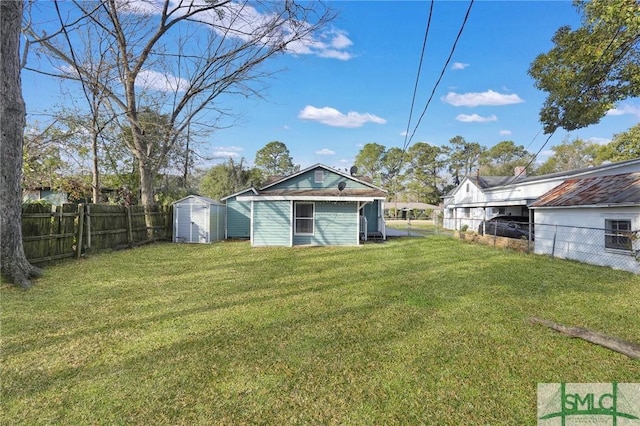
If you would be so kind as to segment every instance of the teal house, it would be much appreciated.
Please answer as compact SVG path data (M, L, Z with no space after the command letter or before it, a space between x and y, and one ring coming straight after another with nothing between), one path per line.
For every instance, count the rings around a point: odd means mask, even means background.
M317 164L291 175L270 180L266 185L258 189L253 188L222 198L227 207L226 238L249 238L252 246L345 245L357 245L369 239L386 239L385 222L383 216L386 191L362 178L350 175L321 164Z

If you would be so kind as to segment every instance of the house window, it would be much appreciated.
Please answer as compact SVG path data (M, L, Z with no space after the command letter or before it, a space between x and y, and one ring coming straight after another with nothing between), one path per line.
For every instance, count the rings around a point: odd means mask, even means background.
M631 220L605 220L605 247L611 249L630 251L632 250L631 229Z
M506 208L502 207L498 208L498 214L501 215L505 215L506 213Z
M322 170L316 170L314 174L314 179L315 183L323 183L324 173L324 171Z
M295 210L294 214L295 218L295 228L294 233L299 235L300 234L305 234L309 235L314 233L314 203L295 203Z
M470 187L468 182L466 185L466 191L467 193L470 192Z

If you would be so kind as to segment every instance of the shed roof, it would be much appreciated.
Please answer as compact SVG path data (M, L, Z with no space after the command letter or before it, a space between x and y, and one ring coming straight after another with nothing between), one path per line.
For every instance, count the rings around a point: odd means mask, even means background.
M628 173L623 174L576 179L569 179L540 197L530 206L534 208L572 207L589 206L601 206L640 205L640 173Z
M225 205L224 204L216 200L212 199L208 197L197 195L190 195L186 197L185 197L174 202L173 204L176 204L189 199L196 199L201 202L205 204L221 205Z

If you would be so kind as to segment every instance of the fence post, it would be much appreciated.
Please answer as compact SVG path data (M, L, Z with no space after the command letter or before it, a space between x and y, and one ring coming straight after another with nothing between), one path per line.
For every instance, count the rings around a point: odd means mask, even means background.
M87 204L86 207L86 231L87 249L91 249L91 219L90 208L91 204Z
M80 259L82 253L83 241L84 219L84 205L79 203L78 208L78 228L77 232L76 255L77 259Z
M131 210L130 206L125 206L127 218L127 223L128 241L129 245L133 245L133 240L132 227L133 227L132 223L132 219Z
M552 250L551 257L554 258L555 252L556 240L558 225L555 225L553 240L552 246Z

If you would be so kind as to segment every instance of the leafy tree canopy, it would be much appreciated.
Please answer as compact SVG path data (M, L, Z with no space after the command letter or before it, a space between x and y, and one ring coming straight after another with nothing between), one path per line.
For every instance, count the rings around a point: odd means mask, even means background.
M259 185L260 173L259 169L253 168L249 169L245 167L243 157L239 162L235 162L231 156L226 162L217 165L208 170L200 182L200 193L206 196L217 200L249 187Z
M613 162L622 161L640 158L640 123L632 127L627 131L615 135L612 141L608 144L599 148L596 158L596 162L600 163L604 161L611 161Z
M583 13L583 25L575 31L565 25L556 32L552 40L555 45L549 52L539 55L530 66L529 73L534 79L536 87L548 93L539 115L546 134L552 133L560 127L570 131L596 123L620 100L640 95L640 4L635 0L593 0L575 2L576 7Z
M514 173L514 169L518 166L526 166L531 159L531 156L522 145L517 145L512 141L503 141L487 149L481 154L479 162L481 174L487 176L509 176Z
M442 148L447 157L447 163L449 172L453 177L455 182L461 181L463 177L467 176L471 171L477 167L481 155L484 150L482 146L475 142L468 142L461 136L456 136L449 141L450 145Z
M376 184L381 184L381 174L383 167L383 159L386 149L386 147L377 143L366 143L364 146L355 157L355 165L358 169L358 174L371 177Z
M264 177L275 176L285 176L296 172L301 167L298 165L294 165L293 160L287 147L283 142L277 141L272 141L256 152L255 164L261 171Z
M597 153L599 148L597 144L577 138L570 142L566 140L561 144L552 147L553 155L537 169L536 174L540 175L565 171L587 167L594 164Z

